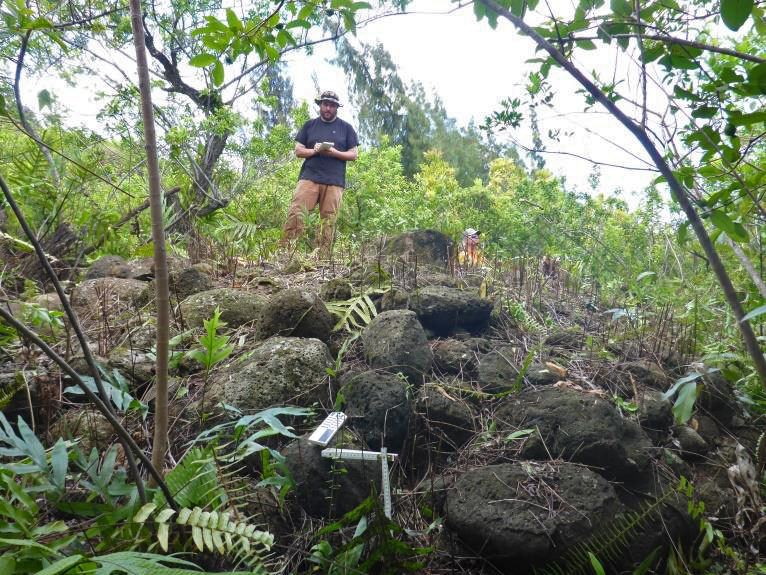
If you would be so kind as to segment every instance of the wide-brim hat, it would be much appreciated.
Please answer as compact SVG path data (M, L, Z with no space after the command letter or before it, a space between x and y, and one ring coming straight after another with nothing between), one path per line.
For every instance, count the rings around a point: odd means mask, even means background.
M316 104L320 105L322 101L328 101L334 103L339 107L343 107L339 100L338 96L335 92L331 91L325 91L314 100Z

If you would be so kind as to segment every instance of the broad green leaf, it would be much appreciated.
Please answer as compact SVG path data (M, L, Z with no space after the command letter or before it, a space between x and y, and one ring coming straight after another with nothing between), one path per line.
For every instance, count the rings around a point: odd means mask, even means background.
M733 241L740 242L745 242L749 240L749 235L742 225L734 222L726 213L721 210L713 210L710 214L710 218L713 224L719 229L727 234Z
M227 22L230 29L237 31L242 31L244 28L242 23L236 14L231 8L227 8L226 11Z
M153 503L147 503L141 507L134 517L133 521L136 523L144 523L155 509L156 509L157 505Z
M204 54L200 54L193 57L189 60L189 65L196 67L206 67L212 64L217 61L215 56L213 54L205 53Z
M606 575L604 568L601 563L593 553L589 551L588 554L591 564L594 570L596 575Z
M754 0L720 0L720 9L721 17L724 23L730 30L737 31L745 23L753 8Z
M689 222L687 221L681 224L678 229L678 241L679 245L683 245L687 241L688 237L688 230Z
M533 433L534 433L535 429L528 428L526 429L518 430L508 435L504 440L509 441L522 438L527 437Z
M626 17L630 16L633 12L633 8L632 3L628 0L610 0L610 7L612 11L619 16Z
M222 64L219 60L216 60L212 70L211 75L213 82L215 86L222 86L224 79L224 68Z
M50 93L46 88L37 93L38 103L38 108L42 110L45 107L51 107L53 101Z
M169 527L171 527L166 523L159 523L157 531L157 539L159 543L161 548L166 552L168 551Z
M748 321L765 313L766 313L766 305L762 305L746 314L740 321L743 322Z
M308 21L300 19L296 19L288 23L285 27L285 29L289 29L297 27L301 27L306 29L310 29L311 25Z
M73 555L59 560L42 570L35 573L38 575L58 575L64 573L81 562L86 558L81 555Z
M697 395L697 384L695 380L685 382L681 385L678 392L678 396L674 404L673 409L674 416L677 422L682 423L688 422L691 418Z
M760 111L752 113L740 115L731 115L728 120L735 126L744 126L766 121L766 111Z
M65 442L60 437L51 451L51 465L53 478L55 486L61 491L65 486L66 474L68 466L68 455Z
M718 108L713 106L702 106L695 109L692 113L692 117L697 118L705 118L705 119L714 117L718 113Z

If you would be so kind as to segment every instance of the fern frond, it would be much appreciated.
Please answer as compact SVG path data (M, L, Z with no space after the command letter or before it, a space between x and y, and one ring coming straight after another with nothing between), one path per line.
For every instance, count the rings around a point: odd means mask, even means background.
M332 330L337 331L343 329L350 331L361 330L377 315L377 310L370 296L385 293L385 289L374 288L367 290L361 294L345 301L335 302L326 302L325 304L328 310L340 318Z
M587 575L593 572L589 552L607 564L616 563L620 558L624 550L628 548L632 539L637 535L639 530L645 527L650 520L658 515L670 498L676 494L675 490L671 488L665 491L650 503L642 505L640 511L631 511L623 515L609 526L593 535L585 542L576 545L563 554L559 559L539 570L535 569L535 575L560 575L564 572L568 575Z
M12 400L18 391L20 391L25 385L23 378L18 375L14 378L13 382L6 385L0 385L0 410L4 409Z
M232 514L227 511L204 511L199 507L190 508L184 507L179 510L165 509L158 512L156 503L146 503L134 516L134 523L143 524L152 516L157 529L157 540L161 548L167 552L169 548L170 520L175 516L174 524L190 528L194 544L200 552L208 552L225 556L230 555L247 565L255 573L268 573L267 560L275 537L267 531L258 530L256 525L243 521L232 520Z

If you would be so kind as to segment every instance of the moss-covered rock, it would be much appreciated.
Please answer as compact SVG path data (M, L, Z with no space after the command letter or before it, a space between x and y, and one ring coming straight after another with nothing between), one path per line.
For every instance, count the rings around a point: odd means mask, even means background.
M199 327L203 325L203 321L212 317L216 308L220 309L221 314L220 319L230 327L235 328L258 320L267 302L267 297L260 294L232 288L218 288L191 295L182 302L180 306L184 321L189 327Z
M323 301L316 294L296 289L289 289L277 293L268 300L268 304L264 307L257 326L257 335L261 340L276 335L299 337L314 338L327 341L330 337L334 322L333 317L327 309Z
M273 337L261 343L250 352L246 363L234 365L218 374L211 382L206 405L212 406L221 401L245 411L257 411L271 406L292 405L309 405L316 401L326 389L327 369L334 365L326 345L318 339L287 337Z

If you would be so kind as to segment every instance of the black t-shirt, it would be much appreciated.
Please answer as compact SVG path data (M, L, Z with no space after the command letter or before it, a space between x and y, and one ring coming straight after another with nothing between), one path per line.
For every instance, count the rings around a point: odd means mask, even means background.
M332 142L335 148L340 151L347 151L358 146L358 138L354 128L347 122L337 117L331 122L325 122L318 118L306 121L294 139L308 148L313 148L317 142ZM340 160L319 154L305 159L300 172L299 179L306 179L318 183L345 187L346 161Z

